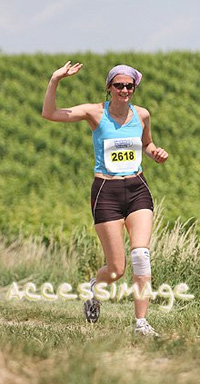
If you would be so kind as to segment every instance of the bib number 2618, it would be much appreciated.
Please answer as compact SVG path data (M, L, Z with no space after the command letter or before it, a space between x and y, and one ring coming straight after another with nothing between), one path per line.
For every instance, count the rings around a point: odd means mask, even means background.
M111 153L111 161L114 162L131 161L136 160L136 158L135 151L129 150L131 151L116 151Z

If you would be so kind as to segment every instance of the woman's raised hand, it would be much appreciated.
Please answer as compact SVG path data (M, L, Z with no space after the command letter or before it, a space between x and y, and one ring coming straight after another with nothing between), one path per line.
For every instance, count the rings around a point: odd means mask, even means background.
M72 76L76 74L82 68L83 64L77 63L73 65L72 66L71 61L68 61L65 65L57 70L53 73L53 77L58 79L59 80L65 77Z

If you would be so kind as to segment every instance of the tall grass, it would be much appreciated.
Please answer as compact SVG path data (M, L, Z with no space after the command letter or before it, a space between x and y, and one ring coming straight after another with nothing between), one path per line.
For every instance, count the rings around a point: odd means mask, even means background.
M89 281L90 278L95 275L98 268L104 264L104 256L99 242L93 227L80 226L74 229L70 236L66 238L60 227L60 232L55 235L52 233L47 245L41 229L41 236L25 238L22 233L16 238L9 243L3 235L0 240L0 266L1 270L0 285L3 287L9 286L10 282L17 281L29 280L34 282L38 285L48 281L56 287L63 282L68 282L74 287L83 282ZM156 206L154 217L154 225L151 244L152 272L152 284L156 289L163 283L169 284L173 287L178 284L183 282L188 284L191 292L195 295L196 299L200 297L200 290L199 286L200 274L200 247L196 230L196 223L189 225L189 221L185 223L181 223L179 217L176 221L173 228L163 227L163 209L162 203ZM127 258L127 267L125 275L122 280L131 283L132 279L132 269L129 254L129 238L125 235L125 243Z
M195 296L195 300L180 306L177 301L170 313L164 314L158 310L159 303L153 303L150 307L148 318L150 322L162 336L161 340L138 339L133 333L134 313L131 298L120 302L105 302L102 306L100 320L94 325L85 323L82 311L82 304L81 300L62 302L16 300L6 301L6 295L11 283L16 280L20 289L29 281L34 282L38 288L44 282L50 281L56 289L61 282L68 282L75 288L79 282L87 281L105 261L102 251L93 228L80 227L75 229L67 239L60 227L60 233L52 234L48 243L42 231L40 236L25 238L22 233L11 241L2 236L0 243L0 267L1 271L0 306L0 383L11 384L121 384L167 384L172 381L178 384L196 384L199 379L200 326L199 319L199 246L195 224L183 223L178 218L172 229L163 226L162 219L163 215L162 204L156 207L151 247L153 276L153 285L156 289L163 282L173 285L185 282L189 285L190 290ZM131 283L131 271L130 258L128 258L126 274L122 280ZM129 253L128 237L125 237L127 257Z

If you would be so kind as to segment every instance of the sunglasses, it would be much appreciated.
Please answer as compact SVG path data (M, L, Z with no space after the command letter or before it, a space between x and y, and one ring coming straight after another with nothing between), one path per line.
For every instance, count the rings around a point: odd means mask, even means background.
M117 89L122 90L125 86L127 90L131 90L135 88L135 84L133 83L124 83L118 82L120 83L113 83L112 85Z

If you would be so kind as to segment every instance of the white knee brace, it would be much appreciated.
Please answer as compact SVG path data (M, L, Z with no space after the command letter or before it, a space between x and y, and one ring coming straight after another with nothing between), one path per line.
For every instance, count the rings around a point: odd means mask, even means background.
M151 275L150 255L148 248L136 248L131 251L131 257L133 269L135 275L139 275L143 276L147 275Z

